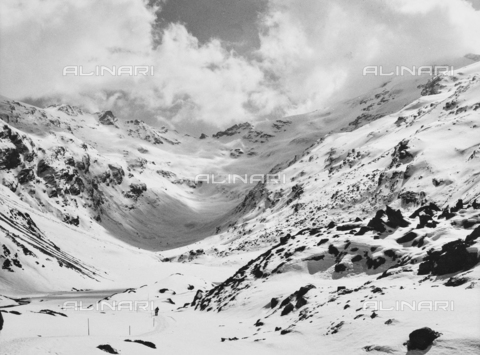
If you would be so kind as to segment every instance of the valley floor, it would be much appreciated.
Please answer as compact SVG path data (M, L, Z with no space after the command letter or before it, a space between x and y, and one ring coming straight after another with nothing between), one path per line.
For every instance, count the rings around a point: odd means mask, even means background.
M119 354L246 354L363 354L370 352L377 354L478 354L480 347L480 302L477 283L457 287L447 287L434 280L419 282L417 278L386 279L378 280L366 274L334 280L298 272L278 275L265 286L258 285L253 293L258 297L243 300L244 305L220 312L195 311L191 306L181 307L186 303L190 303L203 282L217 282L224 279L235 268L222 266L205 267L201 278L187 274L190 267L193 274L198 275L198 264L182 264L182 274L173 274L154 284L131 289L55 292L22 297L20 306L4 308L5 329L0 333L0 355L21 355L64 354L73 355L102 354L99 345L108 345ZM314 285L318 291L311 302L320 302L322 306L310 322L299 323L293 331L283 334L280 329L287 329L292 319L287 316L281 317L270 312L270 298L288 290L294 291L308 283ZM404 344L412 330L427 326L443 334L427 351L407 351ZM437 306L414 310L407 306L402 310L389 310L402 300L411 305L421 301L433 300ZM361 303L371 300L380 301L380 310L373 311ZM98 307L98 301L108 299L110 305L117 304L117 310ZM122 302L136 302L137 310L119 309ZM337 291L339 286L357 290L354 295ZM150 302L148 309L141 309L144 301ZM73 310L72 301L82 309ZM158 316L153 315L155 306L159 308ZM448 301L447 309L442 308L443 301ZM262 325L256 321L262 317Z

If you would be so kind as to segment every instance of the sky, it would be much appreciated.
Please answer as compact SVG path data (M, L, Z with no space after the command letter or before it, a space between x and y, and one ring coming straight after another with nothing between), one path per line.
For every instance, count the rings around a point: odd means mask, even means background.
M277 119L328 107L332 102L349 98L381 84L378 78L367 78L361 74L366 65L397 66L418 66L471 53L480 54L480 0L258 0L3 0L0 4L0 95L44 106L53 103L66 103L80 106L91 112L111 109L121 118L130 119L134 117L155 125L175 127L191 134L210 133L239 122ZM96 66L118 67L124 65L153 65L153 76L63 76L63 68L67 66L83 66L85 73Z

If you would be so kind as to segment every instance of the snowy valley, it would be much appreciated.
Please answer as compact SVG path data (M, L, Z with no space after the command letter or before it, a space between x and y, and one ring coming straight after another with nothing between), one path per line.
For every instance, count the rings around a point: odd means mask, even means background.
M387 78L381 87L350 100L303 115L239 124L210 136L200 133L196 137L163 127L155 127L135 118L117 118L114 111L90 112L67 103L41 108L0 96L0 308L5 322L0 337L0 354L217 354L426 354L478 354L480 345L480 69L478 61L448 75ZM211 183L197 180L201 174L223 178L229 175L278 174L282 181ZM424 326L433 329L425 343L408 335ZM100 305L122 305L124 309Z

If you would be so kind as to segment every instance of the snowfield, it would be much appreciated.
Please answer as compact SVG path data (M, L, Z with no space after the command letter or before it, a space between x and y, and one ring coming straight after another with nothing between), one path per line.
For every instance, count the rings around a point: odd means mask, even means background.
M199 133L197 138L166 128L156 128L133 118L117 118L111 111L90 113L68 104L39 108L0 96L0 310L5 323L0 333L0 354L208 354L476 354L480 353L480 116L480 61L455 71L452 75L393 78L372 92L319 111L272 121L239 124L210 136ZM199 173L218 176L264 174L278 174L285 179L279 182L216 184L196 180Z

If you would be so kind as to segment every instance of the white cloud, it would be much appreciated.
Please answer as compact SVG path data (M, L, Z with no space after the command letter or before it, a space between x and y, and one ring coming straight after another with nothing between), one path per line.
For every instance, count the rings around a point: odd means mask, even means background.
M269 0L268 11L263 15L259 24L261 44L254 57L243 57L226 50L222 42L214 39L202 44L180 24L172 24L152 36L152 27L157 15L140 0L78 0L74 1L54 0L8 0L0 2L0 93L13 98L52 98L82 105L91 110L115 108L125 115L137 114L195 126L201 121L208 125L226 126L233 123L286 112L295 113L317 109L330 100L349 97L373 84L360 75L365 65L421 65L443 57L464 55L468 52L480 52L480 14L465 0L435 1L420 1L410 0L384 1ZM84 77L62 76L63 66L82 65L88 69L96 65L119 66L128 64L153 65L155 75L151 77ZM153 48L153 36L159 36L162 42Z
M282 86L297 105L291 112L303 112L313 110L324 105L327 99L336 98L344 98L356 94L377 82L369 82L362 75L362 68L368 65L395 66L393 65L420 66L439 59L460 56L472 51L480 52L480 38L475 34L480 33L480 12L474 10L470 3L462 0L439 1L431 0L422 1L408 0L389 1L377 0L366 1L288 0L269 0L269 11L264 17L262 23L261 46L259 53L264 60L265 69L271 70L278 76Z

